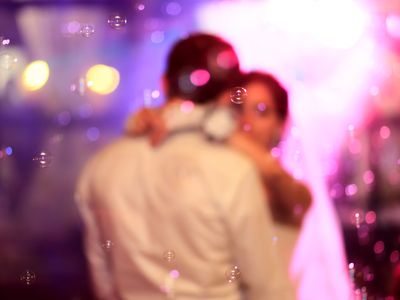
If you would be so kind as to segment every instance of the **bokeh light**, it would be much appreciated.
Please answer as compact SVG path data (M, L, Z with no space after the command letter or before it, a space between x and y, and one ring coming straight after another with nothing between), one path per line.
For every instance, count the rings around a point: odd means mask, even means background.
M91 84L87 85L89 89L98 94L102 95L106 95L111 93L118 87L120 80L120 75L117 69L103 64L93 65L87 72L86 75L86 81Z
M40 89L47 83L50 74L50 70L48 65L46 61L41 60L37 60L30 63L25 69L22 76L22 83L25 89L29 91L35 91Z

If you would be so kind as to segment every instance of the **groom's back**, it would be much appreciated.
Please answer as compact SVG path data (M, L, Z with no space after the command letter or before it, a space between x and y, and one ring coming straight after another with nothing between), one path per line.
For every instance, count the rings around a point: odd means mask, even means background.
M229 284L224 273L236 263L232 247L232 236L229 213L233 209L235 192L246 173L253 172L251 165L247 160L225 147L207 143L200 134L190 133L171 138L163 147L152 149L144 139L122 139L111 145L96 156L91 163L92 191L96 195L95 206L103 212L99 226L105 229L102 235L114 244L109 254L112 258L114 274L121 296L125 299L165 299L165 293L175 293L179 299L238 299L239 295L235 284Z
M264 197L254 169L248 160L226 147L207 142L200 133L184 133L169 139L164 146L154 149L143 139L121 139L102 151L90 163L82 185L91 186L91 191L95 196L90 204L100 211L97 226L103 231L99 234L105 239L111 240L114 245L109 253L113 277L119 293L123 299L148 300L165 299L165 294L175 294L176 299L239 299L238 282L229 283L225 273L238 263L243 271L259 262L253 261L248 247L254 248L254 259L258 259L259 237L251 237L260 233L268 235L267 226L263 221L265 212L254 211L266 209L260 202ZM272 271L264 270L259 275L257 269L250 269L244 278L256 282L263 279L263 273ZM252 224L253 220L262 224ZM268 268L261 260L260 264ZM264 226L260 232L259 226Z

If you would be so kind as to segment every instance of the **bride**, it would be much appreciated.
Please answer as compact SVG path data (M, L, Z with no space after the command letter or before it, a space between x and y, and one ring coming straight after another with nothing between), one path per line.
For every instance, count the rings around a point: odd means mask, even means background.
M230 99L228 90L219 101L219 108L214 109L222 111L227 107L235 112L236 129L224 137L224 141L232 147L250 157L258 168L264 182L275 226L274 243L285 264L288 276L292 255L303 219L311 204L311 193L305 185L291 176L283 167L277 158L273 155L277 145L283 133L288 114L288 93L274 77L268 74L260 72L251 72L243 75L240 89L236 95L237 99ZM162 111L154 109L143 109L137 114L129 118L126 125L126 132L133 135L148 134L151 142L155 146L161 143L167 136L171 128L162 120ZM227 123L217 117L210 116L212 122L214 118L214 126L211 121L205 128L206 134L213 136L213 130L218 132L222 128L213 128L217 124L222 125ZM240 93L248 93L245 97L241 98ZM186 103L186 110L191 105ZM221 134L217 133L218 137L221 140Z

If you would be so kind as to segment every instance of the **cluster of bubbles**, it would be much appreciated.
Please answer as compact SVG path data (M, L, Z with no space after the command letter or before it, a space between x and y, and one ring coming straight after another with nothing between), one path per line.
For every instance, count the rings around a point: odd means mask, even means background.
M175 255L176 256L174 251L170 249L166 250L163 254L163 259L168 262L171 263L175 259Z
M80 96L84 96L86 94L87 88L91 86L93 83L92 81L88 81L85 77L80 77L79 79L74 82L70 85L70 91Z
M230 93L230 100L235 104L243 104L247 97L247 90L243 87L236 87L232 89Z
M109 251L114 247L114 243L110 240L106 240L102 245L102 247L105 251Z
M75 21L71 21L65 25L63 30L65 34L70 35L68 36L75 35L79 35L85 38L89 38L95 34L95 25L90 23L82 23ZM127 23L128 22L126 17L118 13L114 13L108 18L107 22L111 28L119 30L120 29L124 27Z
M108 23L110 27L117 30L122 29L126 25L128 21L126 17L118 13L115 13L110 16L108 20Z
M29 286L29 285L33 284L36 280L36 275L33 271L27 270L22 274L21 273L20 279L23 283Z
M91 24L82 24L79 31L80 35L86 38L91 37L95 32L95 26Z
M225 276L228 282L231 283L232 283L240 279L241 273L241 272L238 266L234 265L236 266L233 266L225 272Z
M41 168L47 168L51 166L53 159L52 155L48 152L42 151L40 153L34 156L33 161L35 163Z

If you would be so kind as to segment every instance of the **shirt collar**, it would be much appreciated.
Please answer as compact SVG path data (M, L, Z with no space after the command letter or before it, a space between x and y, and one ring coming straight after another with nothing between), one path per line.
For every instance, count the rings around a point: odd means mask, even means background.
M190 101L177 101L179 102L169 104L163 111L163 118L165 122L168 132L172 133L180 131L192 130L201 128L204 119L207 113L212 107L212 105L197 105Z

